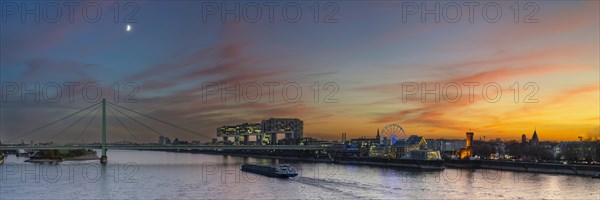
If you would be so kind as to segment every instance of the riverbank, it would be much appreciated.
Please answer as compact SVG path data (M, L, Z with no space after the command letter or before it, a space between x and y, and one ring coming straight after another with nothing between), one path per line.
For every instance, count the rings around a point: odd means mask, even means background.
M509 171L538 173L555 174L575 175L582 176L595 177L600 176L600 165L589 165L567 164L545 163L531 162L509 161L481 160L445 160L445 166L449 168L483 169L489 169Z
M444 160L425 160L403 159L397 159L375 158L359 158L347 157L345 158L337 158L339 164L343 164L366 165L386 167L396 167L412 169L416 169L426 171L430 170L432 171L445 169Z
M225 155L243 157L265 158L270 159L276 159L309 162L318 162L353 165L362 165L386 167L423 170L442 170L445 168L442 160L421 160L399 159L380 158L356 157L334 157L326 155L314 157L303 157L279 155L270 155L251 153L236 153L220 151L192 151L192 153L197 153L217 155Z
M39 163L43 164L46 163L53 164L57 164L64 161L64 159L51 159L37 158L33 158L31 159L26 160L23 162L35 163Z
M184 152L198 154L219 155L223 155L241 157L266 158L264 159L277 159L295 161L314 162L331 163L335 163L335 162L328 158L327 159L323 158L296 157L284 156L260 155L262 154L252 154L232 153L228 152L208 151L186 151Z
M95 160L99 160L100 158L95 154L88 154L90 155L86 155L71 157L66 158L63 160L70 161L80 161Z
M447 167L448 168L481 169L488 169L508 171L538 173L572 175L590 177L600 177L600 165L594 165L559 164L549 163L518 162L512 161L478 160L413 160L391 159L379 158L357 157L332 157L326 156L317 158L313 157L305 157L285 156L285 154L277 155L270 155L251 153L238 153L219 151L194 151L191 153L198 153L218 155L225 155L243 157L265 158L274 159L290 160L308 162L320 162L353 165L363 165L398 168L426 170L442 170Z

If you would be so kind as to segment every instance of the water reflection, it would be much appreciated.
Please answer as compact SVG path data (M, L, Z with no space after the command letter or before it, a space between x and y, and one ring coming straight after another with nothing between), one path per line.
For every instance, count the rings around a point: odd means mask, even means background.
M598 190L600 180L574 176L523 173L489 170L447 169L443 171L424 172L367 166L341 165L326 163L308 163L260 158L248 158L229 156L145 151L110 151L108 165L100 165L98 161L80 162L66 162L56 165L44 165L23 163L24 158L18 158L13 155L8 156L6 162L0 169L0 196L7 199L19 198L24 199L104 199L108 198L129 199L187 199L224 198L228 199L257 198L279 199L302 198L318 198L337 199L360 198L409 199L415 198L436 199L458 199L471 198L486 199L525 198L594 199L600 195ZM240 171L239 168L242 163L268 164L289 163L299 171L300 176L290 179L277 179Z

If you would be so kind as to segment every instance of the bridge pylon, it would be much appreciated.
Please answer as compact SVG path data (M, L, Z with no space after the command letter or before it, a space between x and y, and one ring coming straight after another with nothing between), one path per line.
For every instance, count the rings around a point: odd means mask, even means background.
M107 149L106 144L106 100L104 99L102 99L102 154L100 159L100 163L104 164L107 163L108 160L106 154Z

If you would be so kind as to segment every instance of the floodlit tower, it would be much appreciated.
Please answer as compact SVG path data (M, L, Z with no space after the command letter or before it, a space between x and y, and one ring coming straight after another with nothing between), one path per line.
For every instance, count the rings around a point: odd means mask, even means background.
M474 133L472 132L466 132L466 148L467 148L471 147L473 139Z

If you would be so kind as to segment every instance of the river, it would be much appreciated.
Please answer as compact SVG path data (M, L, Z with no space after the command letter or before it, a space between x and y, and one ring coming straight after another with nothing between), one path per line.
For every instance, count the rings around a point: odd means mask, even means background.
M322 163L288 162L301 173L298 177L287 179L270 178L240 171L240 165L244 163L273 164L284 161L259 158L249 158L215 155L146 151L124 151L112 150L108 152L109 164L100 166L99 161L66 161L59 164L36 164L23 162L26 158L8 155L4 164L0 168L0 199L193 199L346 199L350 198L379 199L523 199L600 199L600 179L565 175L537 174L490 170L447 169L434 172L420 172L390 168Z

